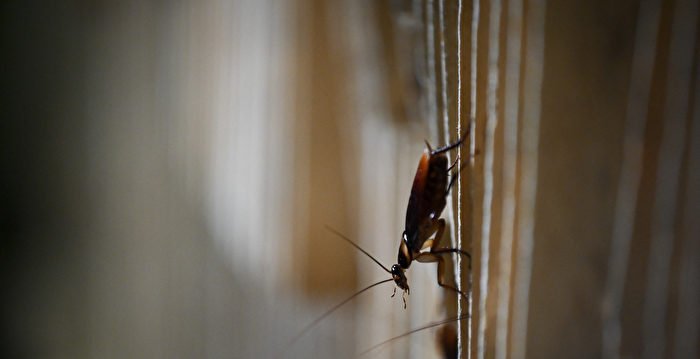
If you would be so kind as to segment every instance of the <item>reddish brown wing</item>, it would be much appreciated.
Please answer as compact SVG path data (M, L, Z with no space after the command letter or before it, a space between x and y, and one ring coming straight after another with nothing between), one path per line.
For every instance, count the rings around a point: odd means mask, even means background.
M405 229L408 240L408 246L410 250L415 251L419 250L430 233L428 233L433 225L433 219L437 220L445 206L445 193L447 185L447 158L443 154L431 156L429 152L425 152L421 158L414 180L407 209Z

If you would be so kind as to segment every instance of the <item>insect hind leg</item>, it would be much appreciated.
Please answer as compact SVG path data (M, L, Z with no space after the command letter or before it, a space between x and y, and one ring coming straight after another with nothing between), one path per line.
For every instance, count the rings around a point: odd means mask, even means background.
M467 299L467 295L455 287L444 282L445 263L444 262L443 254L448 253L456 253L464 255L470 259L470 263L469 266L471 267L471 258L469 253L457 248L445 248L439 247L439 242L444 232L446 224L444 219L440 218L437 222L437 228L436 233L433 239L431 239L430 251L421 253L416 257L414 259L420 262L426 263L433 262L437 262L438 266L437 281L440 286L449 289L458 293Z
M469 297L463 292L458 289L454 286L444 282L445 262L442 254L438 254L430 252L425 252L427 253L422 253L414 259L418 261L424 263L437 262L438 266L437 277L437 281L439 285L445 288L456 292L462 296L466 299Z
M460 254L468 258L469 260L469 268L471 268L471 257L469 253L460 249L456 248L439 248L430 252L436 254L453 253Z
M445 196L447 196L448 195L451 188L456 181L459 177L462 171L466 167L463 165L461 166L460 166L458 170L453 173L447 188L445 192ZM459 155L454 163L448 168L448 171L452 169L457 163L458 159L459 161Z
M469 266L471 269L471 257L469 253L465 251L458 248L439 247L439 242L444 232L445 226L446 228L446 223L444 219L440 218L437 223L437 228L436 233L430 245L430 253L437 254L454 253L463 255L469 259Z
M460 155L458 153L455 160L447 169L447 171L450 171L456 166L460 159Z
M462 145L464 141L468 135L470 131L469 126L467 129L461 137L461 138L456 141L441 148L435 149L436 150L431 150L431 155L435 155L447 152Z

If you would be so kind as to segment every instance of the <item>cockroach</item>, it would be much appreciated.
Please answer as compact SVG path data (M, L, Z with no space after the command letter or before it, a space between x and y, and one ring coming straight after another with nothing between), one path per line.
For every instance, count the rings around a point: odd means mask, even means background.
M410 290L405 272L410 266L413 260L426 263L431 262L438 262L437 281L440 286L458 293L466 299L467 295L456 287L444 282L444 254L454 253L463 255L472 260L469 253L457 248L440 248L438 244L443 235L446 223L440 216L446 205L446 198L450 190L460 173L459 169L452 174L452 178L448 181L448 174L460 159L458 157L449 168L446 153L461 146L470 131L466 130L460 139L441 148L433 149L426 140L426 149L420 159L410 194L406 215L405 228L402 235L398 252L397 262L389 269L357 244L333 228L326 226L329 230L348 242L375 262L385 271L390 274L391 278L379 281L359 291L330 309L303 329L288 345L289 347L319 322L353 298L377 285L391 281L395 283L393 298L396 293L396 286L403 291L402 297L405 310L406 306L405 294L410 294ZM467 316L461 316L425 326L390 339L378 345L397 339L415 332L446 323L463 319ZM364 352L372 350L375 346Z
M426 140L427 148L420 160L411 191L406 216L405 229L403 233L398 253L398 263L391 266L391 273L397 286L408 294L410 290L404 273L414 259L419 262L438 262L437 282L440 286L454 291L466 298L465 294L454 286L444 283L444 259L442 255L446 253L454 253L461 254L470 259L470 254L458 248L440 248L438 244L443 234L445 227L445 220L440 216L446 205L446 197L459 174L459 169L454 173L448 185L448 172L456 165L457 160L448 168L447 152L462 145L470 130L467 130L459 140L436 150L432 149L430 145ZM420 252L426 248L430 249L426 252ZM433 238L429 237L434 234Z

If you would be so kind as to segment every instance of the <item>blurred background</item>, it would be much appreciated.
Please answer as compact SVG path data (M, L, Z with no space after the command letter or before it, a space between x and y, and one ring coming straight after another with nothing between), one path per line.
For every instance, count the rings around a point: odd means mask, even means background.
M700 72L698 68L698 4L692 0L596 1L298 0L90 2L6 1L0 6L3 82L0 166L0 285L2 289L0 349L7 358L254 358L405 357L518 358L590 357L699 358L700 330ZM458 154L463 168L443 214L449 224L442 244L470 251L472 262L453 257L446 278L471 294L465 301L437 286L435 264L413 264L407 274L411 288L406 310L389 283L374 288L344 306L289 344L308 324L353 293L388 276L377 265L325 228L329 226L353 239L388 267L395 262L413 176L427 139L435 148L457 138L470 127L465 146L449 155L452 162ZM363 353L376 344L429 323L462 315L470 317L444 327L427 329Z

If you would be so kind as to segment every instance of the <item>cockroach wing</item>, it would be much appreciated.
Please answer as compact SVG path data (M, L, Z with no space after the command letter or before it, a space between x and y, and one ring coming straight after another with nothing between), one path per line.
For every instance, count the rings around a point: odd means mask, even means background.
M409 249L413 251L419 250L432 231L435 219L439 218L446 204L445 200L447 184L447 158L444 154L432 155L426 151L421 158L414 180L407 209L405 229Z

